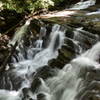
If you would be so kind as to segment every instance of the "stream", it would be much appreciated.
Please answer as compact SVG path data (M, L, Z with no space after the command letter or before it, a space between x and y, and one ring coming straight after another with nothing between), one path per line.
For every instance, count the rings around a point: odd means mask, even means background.
M9 42L8 46L14 45L18 41L18 45L14 54L11 58L10 63L7 64L5 72L0 76L0 100L100 100L100 39L99 34L90 32L79 26L74 28L70 26L63 25L56 23L51 23L43 21L43 22L39 20L40 23L44 23L39 27L39 32L35 38L30 30L30 26L32 23L32 18L30 21L30 19L25 22L25 24L18 29L13 37ZM54 17L60 16L60 17L74 15L79 10L85 9L90 7L91 6L95 5L96 1L94 0L89 0L85 1L81 0L80 2L74 5L69 8L65 8L70 11L60 13L56 13ZM98 8L96 9L98 10L89 12L89 11L85 13L85 16L95 15L96 14L100 15L100 9ZM42 16L44 17L45 16L49 16L49 14ZM94 20L100 21L100 19L96 19Z

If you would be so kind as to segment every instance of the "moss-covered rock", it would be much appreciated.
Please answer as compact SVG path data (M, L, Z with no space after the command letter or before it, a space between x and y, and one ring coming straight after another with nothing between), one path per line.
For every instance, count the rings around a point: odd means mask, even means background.
M58 50L59 54L58 57L55 59L50 60L48 63L49 66L56 68L63 68L65 64L69 63L75 56L76 55L75 50L74 48L71 48L71 46L67 46L67 43L65 46L64 44L60 50L59 48L59 52Z

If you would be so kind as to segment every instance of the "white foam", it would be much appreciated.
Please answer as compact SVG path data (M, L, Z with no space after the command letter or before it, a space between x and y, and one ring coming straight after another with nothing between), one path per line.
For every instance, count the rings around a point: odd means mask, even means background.
M76 10L85 9L91 6L95 5L96 1L97 0L88 0L86 1L81 1L77 3L72 7L70 9Z

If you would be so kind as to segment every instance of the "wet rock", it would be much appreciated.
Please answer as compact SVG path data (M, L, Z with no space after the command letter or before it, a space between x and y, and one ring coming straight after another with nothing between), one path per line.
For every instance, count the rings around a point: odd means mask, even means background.
M29 93L29 88L23 88L22 90L23 96L22 100L28 100L26 99L32 100L28 98L30 98Z
M45 98L45 94L41 93L40 92L37 96L37 100L47 100Z
M44 79L44 80L55 75L56 73L54 72L56 71L51 68L52 67L45 66L43 67L42 67L38 69L37 70L37 71L34 75L33 80L31 86L32 93L33 92L35 92L38 88L40 86L41 82L40 78Z
M64 44L69 48L68 51L69 49L77 55L80 54L80 43L82 42L78 41L77 40L76 42L75 37L69 38L66 37L64 40Z
M81 99L79 100L100 100L100 95L99 97L100 91L100 70L91 69L87 69L86 71L85 69L85 72L83 76L84 77L83 81L84 80L83 84L84 88L81 88L83 89L79 92L78 96L80 97L77 97Z
M10 49L8 46L9 38L9 36L0 34L0 66L1 66L8 54Z
M76 55L74 50L76 49L73 49L70 47L66 45L64 45L61 47L62 48L58 50L59 54L57 58L55 59L53 59L48 62L49 66L59 68L63 68L63 66L71 61L75 56Z
M86 94L84 93L81 99L82 100L95 100L94 97L95 97L95 93L89 91L88 90Z
M92 11L91 12L99 10L97 9L100 8L100 6L98 2L99 1L95 0L97 1L96 4L97 5L91 6L88 8L84 10L88 11Z
M70 46L66 45L63 45L61 49L59 51L59 55L62 54L63 55L67 58L72 59L75 55L75 49ZM60 56L57 57L60 58Z
M100 98L99 93L98 95L94 95L93 98L93 100L100 100Z
M30 88L33 93L37 91L39 86L41 85L41 80L40 82L39 78L33 78L32 85L31 83L31 88Z
M86 80L89 81L95 80L100 81L100 71L97 72L97 71L92 72L94 71L90 72L89 71L86 75Z
M74 29L72 27L68 26L66 26L66 30L67 28L65 35L67 36L65 37L72 38L74 37L74 31L73 33Z
M40 32L40 29L42 25L43 24L39 22L41 21L34 19L33 19L30 24L30 29L34 36L35 34L35 36L39 34L36 34Z
M24 81L24 79L22 77L18 76L13 72L9 72L12 70L6 70L8 71L4 71L2 75L0 75L0 89L13 90L18 90L21 86L22 81Z
M92 82L90 82L86 89L87 90L94 91L92 90L99 91L100 91L100 85L99 81L96 81L92 80Z
M64 61L62 61L58 59L53 59L49 61L48 64L50 66L53 68L61 68L59 69L63 68L64 64L65 65ZM67 61L67 60L66 59L66 61Z
M42 67L38 69L37 70L37 75L36 73L35 77L39 77L44 79L48 79L46 78L51 77L55 75L55 71L50 67L49 66L46 66Z
M74 34L73 30L75 29L71 28L70 29L69 31L69 28L66 32L66 38L64 40L64 45L58 51L58 57L55 59L53 59L48 62L48 66L40 67L42 68L37 69L36 73L33 75L33 79L30 88L33 93L37 91L39 86L41 85L41 81L40 78L47 79L47 78L55 76L56 73L55 72L53 69L54 68L63 68L65 64L69 63L72 59L76 57L76 55L80 55L79 50L78 44L73 43L75 42L74 39L80 43L80 46L85 48L86 49L90 48L96 41L95 42L96 38L94 35L90 35L89 33L85 34L85 32L79 32L82 34L77 36L79 36L79 38L74 38ZM90 92L93 90L98 91L100 90L100 84L97 82L92 83L95 79L95 81L99 81L100 79L100 75L98 71L90 71L86 69L82 69L82 71L80 73L83 71L82 75L79 77L81 77L85 80L84 83L85 87L86 85L84 92L81 93L85 93L82 95L80 100L95 100L97 97L97 99L99 98L95 95L99 93ZM1 88L10 89L12 88L12 89L19 90L17 89L21 86L21 82L24 80L20 77L17 77L13 74L9 73L11 74L5 74L4 77L1 77L0 75L0 84ZM30 23L34 25L32 27L31 25L30 28L34 34L34 36L37 36L37 35L40 31L40 29L41 25L39 25L40 23L34 21ZM70 26L74 23L76 26L76 24L80 26L80 23L81 22L84 22L81 19L81 17L74 19L75 17L74 15L73 19L70 20ZM44 100L45 96L45 95L41 93L37 95L38 100ZM28 93L29 89L25 88L24 90L23 88L23 92L26 96ZM27 37L25 42L26 46L30 45L30 42L27 42L27 39L30 40L30 37ZM5 79L6 84L3 84L4 80L2 79ZM47 42L47 40L48 39L44 38L45 42ZM48 46L46 45L48 44L44 44L44 47ZM82 24L82 26L88 27L87 26ZM49 34L51 30L49 29L48 29L49 31L48 35ZM1 55L1 58L3 58L3 55ZM34 29L31 28L36 28L36 30ZM74 22L74 20L76 20L75 23ZM67 20L66 22L63 23L67 23ZM37 26L34 26L36 25L37 23ZM98 26L97 24L96 28ZM38 36L38 38L36 40L40 37ZM57 41L60 39L56 40ZM88 71L88 76L87 74ZM30 97L25 97L28 98ZM79 22L77 21L81 21ZM73 25L72 27L74 27ZM85 75L86 73L86 77ZM84 74L84 78L83 76ZM11 81L11 85L10 83ZM93 27L94 29L94 26ZM13 85L13 88L12 87Z

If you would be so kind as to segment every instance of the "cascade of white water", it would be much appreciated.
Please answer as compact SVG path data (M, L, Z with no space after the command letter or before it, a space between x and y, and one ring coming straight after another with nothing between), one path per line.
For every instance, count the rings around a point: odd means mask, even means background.
M51 58L56 58L58 54L56 50L56 52L53 51L55 45L54 45L56 41L57 35L61 36L58 38L60 38L59 41L60 41L58 45L58 48L61 47L62 43L63 43L65 30L64 31L60 31L60 25L54 25L54 26L51 33L50 38L50 43L48 47L35 55L35 57L31 60L26 60L15 64L13 65L17 68L14 70L17 70L17 72L21 72L22 73L20 74L25 73L24 70L25 72L26 70L26 74L28 70L32 71L32 72L40 66L43 66L47 64L48 60L53 59ZM24 69L22 70L19 69Z
M100 63L99 65L93 58L96 58L100 53L100 42L97 43L97 44L92 47L93 48L89 50L70 62L70 64L65 65L65 67L61 70L57 70L58 75L52 78L50 78L45 81L41 78L40 79L40 80L42 84L39 88L37 94L38 94L42 93L41 94L45 95L45 100L75 100L75 98L77 94L79 89L78 87L80 86L81 78L78 77L78 76L80 73L81 68L86 67L92 67L97 68L96 65L98 64L100 67ZM17 100L21 100L21 96L22 98L20 91L19 92L13 91L0 90L0 100L12 100L10 99ZM30 93L33 97L31 97L36 99L36 93L34 97L31 93Z
M23 36L27 33L28 27L30 25L31 19L30 19L28 20L27 20L23 26L15 32L14 36L11 41L9 41L10 46L11 45L15 45L16 42L18 42L18 43L22 48L23 46L21 42L24 42L22 40ZM23 56L23 53L21 52L19 52L17 58L18 61L22 61L25 60ZM16 63L17 62L15 58L13 57L12 59L13 63ZM17 45L17 49L20 50L18 46Z
M85 9L91 6L95 5L96 1L97 0L91 0L83 1L83 0L77 3L72 7L70 9L76 10Z
M37 100L37 95L42 94L44 95L44 99L42 100L75 100L75 96L76 97L78 92L80 89L79 87L82 80L79 76L80 72L81 69L85 67L90 67L99 68L100 66L100 65L97 61L100 55L100 42L96 43L91 49L87 50L87 51L71 61L70 63L65 65L63 69L59 70L60 69L56 69L57 75L44 81L42 78L39 78L41 82L41 84L40 86L34 95L31 92L29 93L31 97L32 98L36 100ZM28 49L28 59L24 59L22 55L19 54L19 61L20 62L16 63L14 61L13 66L16 68L12 70L12 73L15 73L17 77L18 76L22 77L25 81L22 82L21 87L18 91L14 91L0 90L0 100L22 100L23 95L22 94L22 89L26 87L29 87L30 89L31 83L31 76L36 70L38 68L42 66L47 65L48 61L53 58L56 58L58 54L58 52L57 50L61 47L64 42L65 34L66 29L61 29L61 26L56 24L52 27L52 30L50 34L50 42L47 48L46 49L42 49L42 42L43 44L42 35L43 37L46 33L46 29L43 27L41 28L40 33L41 34L39 40L36 41L36 47L34 48L32 47ZM77 45L78 45L77 39L77 35L78 37L80 33L88 34L88 35L92 33L90 33L81 29L83 28L79 28L74 31L74 39L71 40ZM24 33L24 31L23 27L26 28L25 27L30 24L29 20L22 28L22 29L19 33L15 35L14 39L12 40L15 44L16 41L20 41ZM40 50L34 57L32 56L34 50ZM21 31L21 36L19 36L19 35ZM80 48L80 52L82 52L81 50ZM30 99L26 99L24 100L28 100ZM79 36L78 38L80 38ZM25 60L22 60L23 59Z
M58 48L62 46L60 45L62 45L64 41L63 41L65 36L64 33L65 33L65 29L61 31L60 29L60 25L58 25L56 24L53 28L51 33L50 36L51 40L49 46L47 47L51 50L53 50L55 45L55 41L58 42L58 46L59 44ZM55 40L58 38L58 41ZM54 36L54 34L55 34L55 35ZM56 42L56 44L57 44L57 43Z
M24 38L22 37L26 34L28 26L29 25L31 20L27 20L25 24L26 25L24 25L20 28L18 32L16 32L12 40L12 42L11 40L9 44L13 44L17 41L20 42L18 47L17 45L17 47L18 53L16 57L17 57L18 62L20 62L26 60L25 55L25 53L26 51L27 59L31 59L32 60L35 53L42 50L42 46L43 42L42 37L45 36L46 32L46 28L45 27L41 27L40 31L40 35L38 40L36 40L34 44L36 45L33 47L32 44L27 48L24 48L23 45L23 39L20 38ZM15 57L12 58L13 62L13 63L17 63L16 59L15 58ZM32 40L28 41L31 42L31 41Z
M92 67L97 68L97 66L99 66L98 68L100 69L100 64L95 61L96 58L98 58L98 56L100 53L100 42L95 45L89 50L78 57L74 59L70 62L70 64L65 65L65 66L62 70L58 70L58 72L57 76L56 76L52 78L47 79L47 81L43 82L45 81L41 80L42 85L40 87L38 93L43 93L46 97L45 93L49 95L49 98L44 100L75 100L75 98L79 90L80 83L82 80L83 79L79 78L80 70L85 67Z
M19 94L20 94L21 89L25 87L29 87L30 85L30 80L26 78L26 74L27 76L27 77L31 75L38 67L46 65L49 62L47 61L53 58L56 58L58 54L57 49L59 48L60 48L64 41L64 39L65 29L61 30L61 28L60 30L61 26L56 24L56 25L53 26L52 31L50 35L50 42L47 48L41 51L35 55L35 57L30 60L31 59L27 60L21 61L17 63L13 63L13 64L15 68L15 69L12 70L12 74L13 72L18 76L22 77L26 80L22 82L22 86L20 90L19 88L18 94L17 92L10 91L6 91L5 89L4 94L4 96L0 91L0 98L1 98L0 100L11 100L9 99L13 98L13 100L21 100L21 98ZM14 95L12 95L12 96L9 94L14 93L16 94ZM40 45L38 46L39 45L35 46L40 48ZM57 47L55 48L55 46L57 43ZM59 39L57 40L58 37L56 36L59 36ZM42 79L40 79L42 82L43 83ZM48 97L46 98L49 98L49 94ZM56 49L57 50L53 50L55 49ZM42 30L43 32L43 29ZM41 45L41 42L40 43ZM45 87L45 84L44 85Z
M46 35L46 31L47 31L45 27L41 27L40 32L39 38L36 42L36 47L37 49L41 49L42 47L43 42L42 37L44 37Z
M36 54L35 57L27 60L21 61L17 63L15 63L13 64L15 68L13 71L15 74L16 72L16 75L21 77L25 79L26 80L22 82L22 88L27 87L31 86L30 85L30 80L26 78L29 77L31 78L31 75L34 71L35 73L35 71L38 67L46 65L48 63L48 59L49 60L53 58L56 58L58 54L56 49L56 52L53 51L55 44L57 41L56 42L57 35L60 35L59 41L60 41L58 45L58 48L56 48L57 50L60 46L61 48L62 42L63 44L65 29L64 31L60 31L60 25L54 25L51 33L52 35L50 37L50 41L49 46L45 49ZM30 56L29 54L28 56Z
M43 37L46 35L46 31L47 31L45 27L41 27L40 31L39 38L40 39L36 40L35 45L35 47L30 47L27 51L28 59L33 59L33 52L37 51L35 52L40 51L42 50L43 41L42 38Z
M14 36L12 40L12 42L11 40L9 44L13 44L13 46L16 42L20 42L20 41L25 33L26 33L28 27L30 23L31 19L27 20L25 24L18 30L16 31Z
M94 45L96 46L93 46L93 48L89 50L81 56L84 56L94 61L98 60L100 56L100 42L99 42Z

